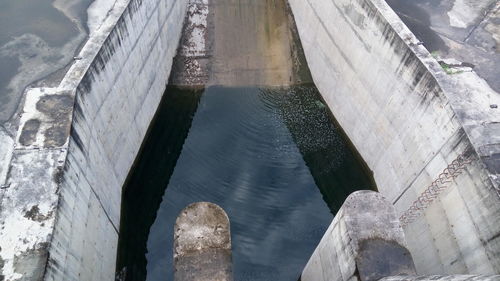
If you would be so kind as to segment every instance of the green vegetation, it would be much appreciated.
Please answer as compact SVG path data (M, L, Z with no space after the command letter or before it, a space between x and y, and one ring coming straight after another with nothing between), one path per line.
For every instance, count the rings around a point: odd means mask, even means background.
M430 55L436 59L439 57L439 52L437 51L433 51L429 54L432 54Z
M442 61L439 62L439 63L442 68L445 72L445 73L449 75L462 73L464 71L460 70L455 70L448 64Z

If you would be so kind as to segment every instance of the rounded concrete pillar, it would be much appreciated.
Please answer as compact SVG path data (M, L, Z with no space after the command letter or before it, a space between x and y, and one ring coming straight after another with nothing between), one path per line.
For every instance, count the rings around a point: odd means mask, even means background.
M204 202L199 202L188 205L178 216L175 224L174 237L174 281L233 281L232 268L231 247L230 226L228 217L222 208L212 203Z

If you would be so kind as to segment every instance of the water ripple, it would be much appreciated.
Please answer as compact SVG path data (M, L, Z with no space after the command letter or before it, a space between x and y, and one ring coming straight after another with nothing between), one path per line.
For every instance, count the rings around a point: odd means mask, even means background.
M354 188L348 181L352 182L350 175L360 178L366 178L335 126L314 85L306 85L287 88L240 88L212 87L205 90L199 102L193 120L165 192L154 223L149 230L147 245L147 280L172 280L172 262L173 226L177 215L186 205L198 201L214 202L224 208L230 218L233 247L233 257L235 280L297 280L301 271L332 219L337 207ZM148 145L153 146L166 140L158 139ZM173 121L167 120L157 120L161 125ZM179 110L174 103L169 111Z

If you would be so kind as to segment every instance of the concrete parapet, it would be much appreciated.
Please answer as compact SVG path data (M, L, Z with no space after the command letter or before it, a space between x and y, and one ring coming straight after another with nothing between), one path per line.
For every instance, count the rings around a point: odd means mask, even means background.
M391 276L380 279L380 281L500 281L500 275L432 275L428 276Z
M330 281L377 280L385 276L402 274L407 275L412 275L416 273L412 257L407 249L404 234L394 208L381 194L371 191L358 191L349 196L335 217L304 269L301 277L301 281Z
M191 204L182 211L177 218L175 226L174 247L174 281L233 281L232 268L230 226L229 220L224 210L215 204L204 202L200 202Z

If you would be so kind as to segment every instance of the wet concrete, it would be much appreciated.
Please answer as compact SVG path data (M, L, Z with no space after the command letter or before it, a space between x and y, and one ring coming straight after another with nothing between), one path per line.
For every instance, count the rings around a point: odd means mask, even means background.
M20 134L18 140L20 145L27 148L44 147L51 148L61 146L65 144L69 135L70 127L70 122L74 99L70 94L63 92L58 92L51 88L35 88L28 91L26 95L29 99L26 103L25 113L20 119Z
M405 236L398 219L394 206L384 197L378 193L370 191L358 191L351 194L346 200L337 214L302 272L301 281L348 281L352 280L367 281L375 281L386 276L407 275L416 274L415 266L410 253L407 248Z
M214 17L213 21L214 53L210 84L215 84L233 86L256 85L288 85L296 83L298 79L295 70L296 58L293 53L295 41L292 36L292 28L287 11L285 1L222 0L217 0L212 4Z
M288 11L286 1L278 0L255 1L249 0L229 0L205 1L192 1L188 14L188 18L178 56L174 63L174 71L170 80L171 84L180 85L195 85L256 86L283 86L312 81L304 58L301 53L300 43L296 34L291 15ZM200 18L204 19L199 23Z
M396 242L378 238L370 238L360 241L359 246L359 254L356 258L360 280L365 281L375 281L387 276L398 274L410 274L416 272L414 263L411 255L408 249L404 246Z
M415 1L401 0L387 0L387 2L397 13L402 20L423 43L430 52L436 51L447 52L449 49L444 40L440 37L438 33L431 28L431 20L428 11L419 5L419 2ZM431 9L437 9L437 3L425 3L433 8Z
M27 146L31 146L36 140L36 136L40 127L41 121L37 119L29 119L25 124L22 132L19 138L19 142L23 145Z

